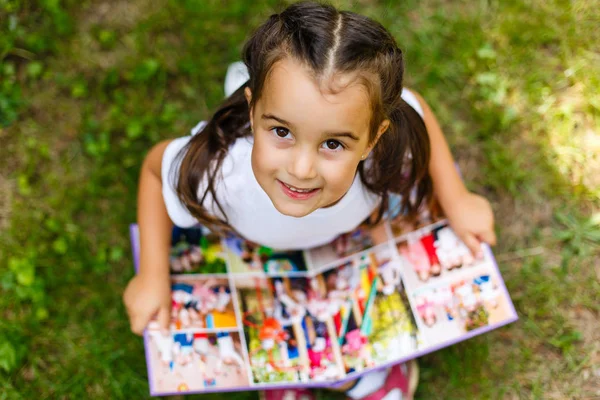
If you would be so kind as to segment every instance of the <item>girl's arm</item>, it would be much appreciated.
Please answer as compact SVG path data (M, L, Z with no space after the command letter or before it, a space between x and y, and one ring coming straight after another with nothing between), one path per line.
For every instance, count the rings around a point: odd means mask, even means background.
M434 191L439 202L445 212L457 204L460 198L468 192L455 166L455 163L444 135L438 122L435 116L426 102L418 93L411 89L410 90L417 98L423 110L423 117L430 140L431 152L431 156L429 166L429 172L434 184Z
M425 124L429 135L431 148L431 157L429 167L429 172L432 179L435 195L454 230L470 249L475 254L479 253L480 242L485 242L492 245L496 243L493 214L489 202L484 198L469 192L466 188L455 166L455 162L443 133L435 116L428 105L419 94L411 90L418 100L423 110Z
M140 246L143 250L140 255L140 273L161 274L168 274L168 259L173 225L167 212L162 193L161 167L164 150L172 140L166 140L155 145L148 154L142 166L138 192L138 205L137 218L140 235ZM153 263L152 260L164 260L164 263Z
M173 225L167 212L162 193L161 165L164 151L170 141L164 141L154 146L147 155L141 169L138 197L138 208L137 219L139 227L140 243L140 268L138 273L129 283L124 294L124 301L129 315L131 328L134 333L141 334L152 317L156 315L161 328L166 329L169 323L171 302L170 293L169 264L169 257L171 234Z

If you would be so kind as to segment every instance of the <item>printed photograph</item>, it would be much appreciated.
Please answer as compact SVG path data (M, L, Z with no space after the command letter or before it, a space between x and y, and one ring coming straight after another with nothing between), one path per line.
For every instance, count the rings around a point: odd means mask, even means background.
M401 197L393 193L389 195L389 203L387 215L391 231L393 237L396 238L424 227L428 225L433 224L444 219L444 216L441 208L436 200L427 200L425 204L420 209L415 219L408 219L401 211Z
M210 330L237 327L236 317L229 283L226 278L198 277L182 277L173 278L171 286L172 310L170 326L172 330L199 329Z
M368 338L372 345L372 357L376 365L394 361L406 356L422 348L423 342L418 329L405 291L401 284L395 284L392 291L390 287L383 286L378 290L373 307L373 327Z
M364 224L353 231L342 235L337 238L329 244L311 249L306 251L311 271L317 271L328 266L339 262L339 260L366 250L373 247L388 242L389 238L384 224L380 224L374 227L370 227Z
M495 272L490 267L489 271L472 273L467 276L452 280L448 283L443 283L425 286L415 291L411 296L416 314L421 326L421 331L428 345L433 345L457 338L463 334L484 327L500 323L514 316L508 298L500 286L500 281Z
M150 381L153 394L183 392L222 389L249 386L247 364L243 358L239 333L226 331L215 333L207 333L190 331L175 333L164 337L158 329L149 329L147 333L149 350Z
M273 294L275 289L272 281L266 278L252 277L235 277L234 282L239 298L242 314L242 320L252 375L254 383L296 382L308 379L308 372L299 357L298 340L304 339L304 334L297 328L301 318L299 310L292 307L285 313Z
M335 380L344 376L344 369L340 350L328 301L317 293L316 281L303 278L277 278L265 279L261 278L243 279L238 277L235 281L243 311L243 322L252 373L255 383L300 382Z
M405 284L409 289L413 290L427 283L435 282L439 278L450 278L474 267L492 262L488 257L475 258L467 247L455 234L449 226L443 225L429 231L421 231L409 236L404 240L397 243L396 247L403 263L403 275Z
M200 227L195 227L186 229L175 226L172 231L170 258L169 256L171 274L223 274L227 273L224 253L219 236L215 235Z
M419 341L417 329L406 296L403 291L400 272L401 264L398 258L394 258L388 247L381 246L377 252L375 248L339 266L314 278L323 282L325 295L330 304L329 309L341 349L345 370L349 374L361 371L401 357L417 349Z
M229 258L230 268L232 273L252 274L259 275L263 273L272 274L292 274L295 272L307 272L307 265L302 251L279 251L244 240L237 237L232 236L225 239L225 242Z

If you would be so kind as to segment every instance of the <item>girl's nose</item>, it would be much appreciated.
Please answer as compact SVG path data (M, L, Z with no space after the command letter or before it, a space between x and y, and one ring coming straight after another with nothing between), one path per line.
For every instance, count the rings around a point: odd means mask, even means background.
M305 151L299 150L294 153L288 164L288 173L294 177L299 180L308 180L313 179L317 176L316 172L315 157L310 151Z

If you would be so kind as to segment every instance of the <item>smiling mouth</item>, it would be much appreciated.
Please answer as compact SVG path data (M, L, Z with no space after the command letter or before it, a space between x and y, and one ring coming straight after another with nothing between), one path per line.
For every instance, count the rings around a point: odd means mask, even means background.
M300 188L293 186L287 184L279 180L277 180L280 186L283 190L286 195L291 198L297 200L305 200L310 198L320 190L319 188Z
M284 186L285 186L289 189L294 192L301 193L310 193L311 191L318 190L313 188L306 189L298 188L287 184L283 182L282 182Z

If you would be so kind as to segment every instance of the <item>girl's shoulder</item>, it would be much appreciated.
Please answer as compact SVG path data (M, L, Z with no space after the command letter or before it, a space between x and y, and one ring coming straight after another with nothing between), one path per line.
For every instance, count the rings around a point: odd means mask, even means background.
M191 129L190 134L192 136L196 135L197 134L202 131L207 124L207 121L200 121Z
M207 123L206 121L201 121L190 130L190 135L183 136L172 140L168 145L163 157L163 166L168 166L176 162L180 155L180 153L194 136L201 133ZM239 138L232 144L227 153L226 160L230 158L236 158L247 153L247 152L252 146L252 137L247 137L245 138Z
M171 140L164 150L161 166L162 188L165 204L172 221L179 227L189 227L195 225L197 221L180 201L176 189L178 185L180 165L184 157L187 145L194 136L201 133L207 122L202 121L191 129L191 134ZM216 187L218 194L226 188L231 191L238 187L243 186L243 182L248 179L248 173L251 169L251 156L252 142L251 138L238 138L230 147L222 162L217 176ZM211 195L207 193L205 205L213 215L223 218L218 207L215 207L214 200ZM197 190L199 197L203 197L208 188L208 180L206 174L200 179Z
M423 118L424 116L424 112L422 107L419 101L415 91L412 90L404 87L401 96L404 101L408 104Z

